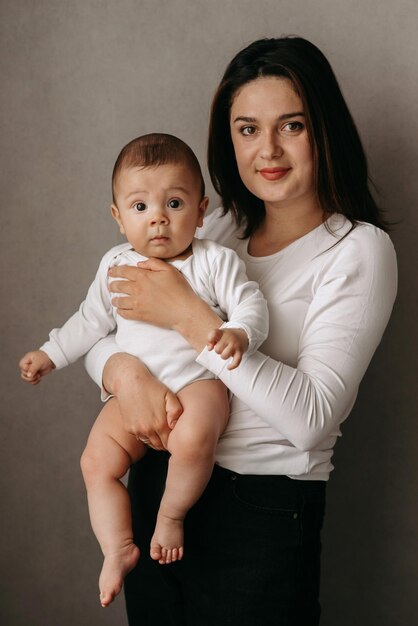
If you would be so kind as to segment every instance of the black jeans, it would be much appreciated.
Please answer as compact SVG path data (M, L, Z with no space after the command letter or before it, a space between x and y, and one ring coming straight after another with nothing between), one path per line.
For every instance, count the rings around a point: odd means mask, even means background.
M283 476L240 475L216 466L210 482L199 501L188 514L185 523L185 556L181 562L162 566L149 558L149 545L166 476L168 455L151 451L131 471L130 480L135 540L142 552L138 567L128 575L125 584L125 593L130 626L317 626L320 617L319 592L320 562L320 537L325 505L325 483L321 481L295 481Z

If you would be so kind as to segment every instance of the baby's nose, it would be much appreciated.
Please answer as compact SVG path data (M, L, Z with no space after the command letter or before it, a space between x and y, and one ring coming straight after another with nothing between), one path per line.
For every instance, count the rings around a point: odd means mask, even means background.
M163 224L168 223L168 219L167 215L163 212L162 211L158 211L152 216L151 217L151 224Z

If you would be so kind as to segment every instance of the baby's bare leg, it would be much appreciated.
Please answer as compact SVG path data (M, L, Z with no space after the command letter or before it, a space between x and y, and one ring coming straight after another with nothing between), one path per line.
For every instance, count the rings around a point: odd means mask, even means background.
M121 417L116 399L111 399L105 406L94 423L81 459L81 467L86 486L91 524L105 557L99 581L101 606L107 606L121 590L125 576L137 563L139 556L139 549L133 542L130 502L127 491L120 480L125 475L131 464L145 455L146 447L133 436L124 430Z
M184 410L168 439L168 449L171 454L168 471L165 491L161 502L154 534L151 541L151 558L158 560L161 565L183 558L183 521L187 512L199 498L207 484L213 470L215 449L219 438L226 426L229 414L229 403L225 386L219 380L204 380L190 384L177 394Z

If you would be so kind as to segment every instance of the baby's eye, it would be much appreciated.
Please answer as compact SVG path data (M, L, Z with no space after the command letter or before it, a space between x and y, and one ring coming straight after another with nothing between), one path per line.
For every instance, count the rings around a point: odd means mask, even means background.
M256 130L257 129L253 126L245 126L240 129L241 134L245 136L250 136L255 134Z
M182 203L182 201L181 200L177 198L173 198L168 201L167 206L172 209L177 209L181 207Z
M138 212L142 212L146 210L146 204L142 202L139 202L135 203L133 208Z

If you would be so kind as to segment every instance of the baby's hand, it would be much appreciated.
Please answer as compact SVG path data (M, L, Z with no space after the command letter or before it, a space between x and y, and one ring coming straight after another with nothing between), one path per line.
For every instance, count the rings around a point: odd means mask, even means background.
M215 349L215 352L221 356L221 358L225 360L232 357L232 362L228 365L228 369L231 370L237 367L240 363L243 355L247 349L249 342L248 337L245 331L241 329L227 328L222 329L215 329L209 333L208 338L207 347L209 351Z
M19 365L21 372L21 378L30 384L35 385L39 383L43 377L55 369L55 365L44 351L39 350L37 351L29 352L20 360Z

